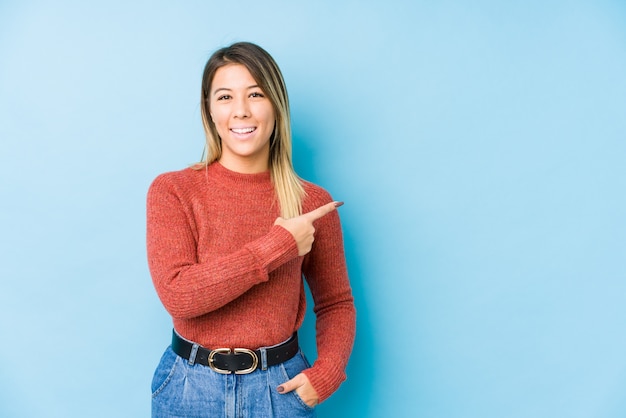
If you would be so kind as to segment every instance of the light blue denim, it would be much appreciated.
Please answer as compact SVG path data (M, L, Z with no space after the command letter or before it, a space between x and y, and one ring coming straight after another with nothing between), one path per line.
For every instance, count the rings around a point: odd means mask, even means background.
M208 367L198 364L191 365L189 361L178 356L169 346L162 357L153 377L152 386L152 418L174 417L197 418L211 417L228 418L308 418L315 417L315 410L304 403L295 391L283 394L277 392L277 387L310 366L303 353L299 351L293 358L281 364L269 367L265 370L258 369L253 373L242 375L216 373Z

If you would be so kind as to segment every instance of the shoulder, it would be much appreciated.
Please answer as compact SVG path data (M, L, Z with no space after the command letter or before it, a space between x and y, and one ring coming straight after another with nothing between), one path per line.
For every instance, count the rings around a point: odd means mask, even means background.
M318 207L333 201L331 194L327 190L320 186L310 182L303 180L303 186L306 194L303 203L303 212L305 213Z
M186 194L198 188L203 180L206 172L202 169L198 170L190 167L181 170L166 172L159 175L152 181L148 191L148 196L167 194L178 194L176 195Z
M152 182L150 188L161 187L185 187L186 185L190 185L202 180L203 176L204 170L200 169L196 169L189 167L184 169L175 171L166 172L158 175Z

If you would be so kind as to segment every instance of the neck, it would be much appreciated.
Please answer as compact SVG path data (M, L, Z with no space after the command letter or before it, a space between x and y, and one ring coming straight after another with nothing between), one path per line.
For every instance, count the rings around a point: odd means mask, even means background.
M228 170L244 174L255 174L264 172L269 170L269 164L267 159L260 159L256 158L252 159L236 159L228 158L223 155L218 161L221 165L228 169Z

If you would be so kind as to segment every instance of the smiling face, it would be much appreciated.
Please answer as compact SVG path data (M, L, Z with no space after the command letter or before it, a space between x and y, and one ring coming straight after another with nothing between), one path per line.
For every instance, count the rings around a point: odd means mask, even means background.
M270 138L274 130L276 117L272 103L258 85L246 67L240 64L230 64L221 67L216 71L211 84L209 103L209 108L211 117L221 140L222 152L219 161L223 166L233 171L245 173L255 173L266 171L269 166L269 158Z

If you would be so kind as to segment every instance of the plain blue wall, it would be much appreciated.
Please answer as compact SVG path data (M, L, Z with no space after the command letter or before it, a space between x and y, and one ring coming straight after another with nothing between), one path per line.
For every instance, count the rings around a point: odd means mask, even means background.
M140 417L149 415L149 385L153 369L168 342L170 323L152 288L145 260L145 194L150 181L161 172L182 168L201 157L203 138L199 114L199 86L203 64L214 49L238 40L253 40L270 51L284 70L292 102L296 167L302 176L322 185L347 204L341 209L349 265L358 311L358 335L346 382L319 410L322 417L427 417L437 418L534 417L626 417L626 256L626 7L622 1L268 1L106 1L0 1L0 279L0 417ZM314 350L310 317L303 343L309 352Z

